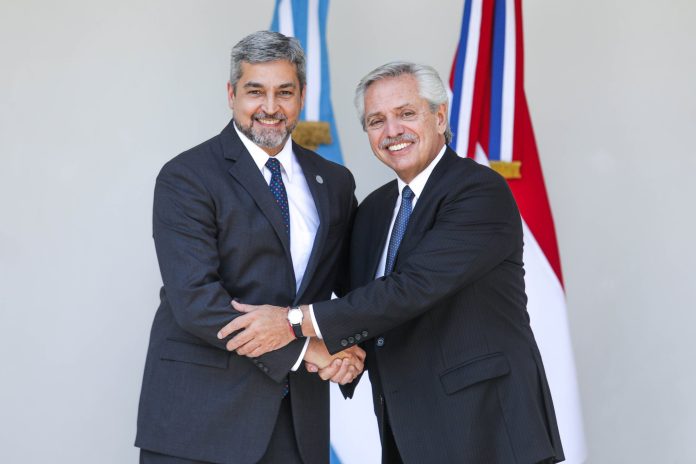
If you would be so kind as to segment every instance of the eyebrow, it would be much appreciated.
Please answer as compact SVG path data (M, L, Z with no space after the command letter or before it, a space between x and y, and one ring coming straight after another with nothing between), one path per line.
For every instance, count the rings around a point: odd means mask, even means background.
M412 106L412 104L408 102L394 108L394 110L401 110L405 108L405 107ZM382 114L382 112L378 111L376 112L370 113L365 116L365 118L366 120L370 118L371 117Z
M264 88L264 85L258 82L250 81L243 85L244 88ZM295 88L295 84L292 82L288 82L282 84L277 87L281 89L291 88Z

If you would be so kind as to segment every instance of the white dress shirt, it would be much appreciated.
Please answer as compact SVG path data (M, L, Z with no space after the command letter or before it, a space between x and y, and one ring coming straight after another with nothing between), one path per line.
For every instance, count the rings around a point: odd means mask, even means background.
M290 248L296 284L296 290L299 290L311 253L319 225L319 217L313 198L301 167L292 149L292 144L289 138L281 151L273 157L278 160L281 166L281 174L288 198L290 222ZM265 165L270 157L266 152L238 130L235 126L237 133L268 184L270 184L272 173ZM299 367L307 349L309 338L307 338L299 358L291 370L296 371Z
M394 208L390 225L387 237L375 275L375 279L382 277L384 273L388 251L389 242L396 217L400 208L401 204L403 188L407 185L410 187L414 194L412 201L412 211L413 211L432 172L443 156L447 146L444 144L437 156L430 162L426 168L417 175L410 183L406 184L404 181L397 177L398 190L399 194ZM318 338L322 338L321 333L314 314L313 305L309 306L313 326Z

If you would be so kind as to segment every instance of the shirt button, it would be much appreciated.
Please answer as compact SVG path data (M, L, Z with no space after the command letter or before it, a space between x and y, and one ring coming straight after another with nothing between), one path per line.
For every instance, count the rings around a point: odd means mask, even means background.
M384 346L385 341L383 337L379 337L376 342L376 344L379 348L380 347Z

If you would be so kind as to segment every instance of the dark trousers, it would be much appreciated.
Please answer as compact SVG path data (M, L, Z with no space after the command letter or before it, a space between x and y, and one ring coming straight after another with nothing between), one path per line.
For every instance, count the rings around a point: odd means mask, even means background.
M296 441L292 419L292 414L289 394L282 400L279 413L267 450L259 462L259 464L275 464L279 463L298 464L302 464L303 462L300 456ZM140 456L140 464L210 464L209 462L193 460L152 452L147 450L141 449ZM234 456L229 456L230 461L234 461Z
M382 445L382 464L404 464L402 459L395 441L388 414L386 404L384 404L383 424Z

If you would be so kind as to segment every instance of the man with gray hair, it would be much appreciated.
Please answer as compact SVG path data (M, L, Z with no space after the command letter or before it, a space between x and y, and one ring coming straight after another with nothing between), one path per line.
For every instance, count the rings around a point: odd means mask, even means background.
M352 290L343 298L301 306L304 313L303 334L322 339L332 353L360 343L368 352L366 364L371 380L385 463L473 463L490 464L558 462L564 459L552 401L541 358L529 323L524 283L522 227L519 212L505 180L494 171L456 153L446 145L451 136L447 115L447 93L437 72L428 66L396 61L377 68L362 79L356 91L355 105L375 156L395 172L397 178L370 194L358 208L351 239L350 280ZM253 323L277 312L277 308L235 304L235 308L248 314L232 321L221 333L245 329L227 343L230 350L268 338L269 323L262 328ZM331 367L318 370L326 377L343 368ZM275 348L265 343L257 351Z
M140 399L136 445L141 448L140 463L327 463L329 459L329 385L315 374L306 371L303 360L325 368L331 364L342 375L329 376L338 382L350 382L362 369L365 352L357 346L330 356L322 340L305 338L301 332L302 312L288 307L345 294L345 281L339 271L346 268L347 236L356 207L353 178L349 171L290 141L305 98L305 57L298 41L275 32L261 31L243 38L232 50L231 71L226 93L234 117L222 133L170 160L157 176L154 198L153 233L162 279L161 302L153 321ZM220 328L241 314L229 305L233 299L246 303L273 302L282 318L267 321L283 330L283 348L264 355L251 343L233 354L225 349L226 341L217 337Z

